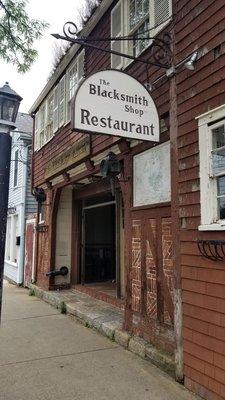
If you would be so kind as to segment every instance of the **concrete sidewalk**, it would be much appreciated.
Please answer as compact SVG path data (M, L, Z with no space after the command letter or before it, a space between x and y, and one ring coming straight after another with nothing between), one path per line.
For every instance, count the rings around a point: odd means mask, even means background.
M3 292L4 300L3 317L0 332L0 374L1 400L83 400L87 399L92 400L193 400L197 398L157 368L122 348L110 340L72 320L67 316L61 314L55 309L35 297L28 296L28 291L6 283Z

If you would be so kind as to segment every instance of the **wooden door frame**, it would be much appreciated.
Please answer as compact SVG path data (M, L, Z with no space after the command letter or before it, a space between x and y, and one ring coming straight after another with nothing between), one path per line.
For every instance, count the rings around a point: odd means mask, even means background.
M81 246L81 237L82 215L82 209L81 200L77 200L75 190L73 190L72 195L72 219L71 242L71 285L73 286L80 283L81 279L80 272Z
M82 283L82 257L84 257L82 249L84 237L83 225L84 223L84 212L82 204L84 199L94 197L99 197L110 191L110 186L105 182L101 182L90 185L88 187L77 190L73 190L72 199L72 214L71 253L71 285L73 286L77 284L84 284L84 280ZM116 271L116 279L117 297L120 298L121 296L121 289L120 260L120 223L118 220L120 213L118 207L121 207L121 194L118 195L120 187L118 183L116 188L115 205L115 247L116 251L115 255ZM119 201L119 205L117 204Z

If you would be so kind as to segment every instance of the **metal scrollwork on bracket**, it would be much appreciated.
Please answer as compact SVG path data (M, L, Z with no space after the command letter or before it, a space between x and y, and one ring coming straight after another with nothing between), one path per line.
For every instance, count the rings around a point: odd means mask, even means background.
M144 35L125 36L115 37L102 37L86 36L88 37L79 36L79 33L77 25L73 21L69 21L64 24L63 28L63 32L64 36L57 34L52 34L53 37L64 40L81 45L82 46L102 51L106 53L112 54L129 59L142 63L146 65L153 65L160 68L167 69L171 68L172 64L171 38L169 34L165 33L160 37L153 37L149 36L149 31L146 31ZM112 49L97 45L98 44L104 42L113 42L111 41L128 42L130 41L135 42L142 41L146 41L150 42L150 58L145 57L122 53Z
M151 49L151 53L153 58L155 62L162 64L170 68L172 63L172 53L170 43L171 45L171 39L170 34L166 33L161 37L163 38L157 38L153 39L153 43Z
M77 25L73 22L71 21L69 21L65 23L63 27L63 32L66 38L71 39L77 39L78 37L78 29Z
M225 240L198 240L197 242L198 248L202 256L213 261L225 261Z

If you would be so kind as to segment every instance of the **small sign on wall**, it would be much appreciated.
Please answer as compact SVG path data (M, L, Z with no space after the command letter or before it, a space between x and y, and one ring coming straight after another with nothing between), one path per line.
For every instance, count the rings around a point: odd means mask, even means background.
M167 142L134 156L133 163L133 168L134 172L133 179L134 179L133 186L133 203L134 207L149 205L171 201L171 178L170 155L170 143Z
M74 99L72 114L73 119L72 126L75 131L79 131L87 133L105 134L135 139L158 142L159 140L159 119L157 110L154 101L145 87L141 83L131 76L123 72L115 70L100 71L86 78L78 89Z

